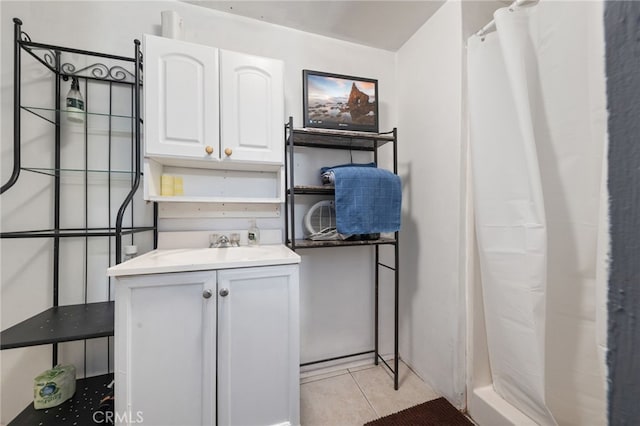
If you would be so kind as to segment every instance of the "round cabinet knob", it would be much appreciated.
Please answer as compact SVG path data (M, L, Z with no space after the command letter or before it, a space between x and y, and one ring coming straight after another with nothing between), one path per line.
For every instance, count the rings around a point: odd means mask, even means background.
M232 150L231 148L226 148L224 151L225 155L227 156L231 156L233 151Z
M228 296L229 292L229 290L225 288L224 288L219 291L219 295L222 297L224 297Z
M212 294L212 291L209 289L205 289L207 290L204 290L202 295L203 297L203 298L207 299L211 298Z
M206 146L205 150L208 155L211 155L213 152L214 151L212 146Z

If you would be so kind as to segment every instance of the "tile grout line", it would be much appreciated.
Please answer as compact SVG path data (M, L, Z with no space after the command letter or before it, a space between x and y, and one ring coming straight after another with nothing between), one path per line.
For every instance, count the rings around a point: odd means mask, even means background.
M360 385L358 381L351 371L349 371L349 373L356 384L361 393L367 402L368 404L374 412L376 416L376 419L381 417L368 398L366 394Z
M305 384L333 378L348 374L349 374L349 370L340 370L334 372L337 374L328 373L324 373L316 375L307 376L304 378L300 378L300 384L301 386ZM301 381L306 380L303 382Z

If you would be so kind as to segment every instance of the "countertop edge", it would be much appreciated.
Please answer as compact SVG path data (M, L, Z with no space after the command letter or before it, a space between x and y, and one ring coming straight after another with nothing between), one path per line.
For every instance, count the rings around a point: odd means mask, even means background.
M159 265L155 262L149 264L144 259L155 255L164 250L154 250L139 257L129 262L122 263L108 268L106 275L115 278L129 276L202 271L273 266L293 264L298 264L302 261L300 255L283 246L275 246L278 250L287 249L286 256L280 255L273 258L266 257L258 257L254 259L224 260L217 261L213 258L211 261L193 262L169 262L165 265ZM135 264L126 265L131 262ZM134 265L139 262L141 265ZM233 250L232 247L227 250ZM197 251L202 249L193 249Z

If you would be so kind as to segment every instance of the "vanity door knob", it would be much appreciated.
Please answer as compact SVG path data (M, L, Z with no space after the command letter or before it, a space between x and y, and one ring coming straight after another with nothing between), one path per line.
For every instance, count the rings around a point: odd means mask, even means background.
M219 295L222 297L224 297L228 296L229 292L230 291L226 288L224 288L219 291Z
M212 146L206 146L205 150L208 155L211 155L213 152L214 151Z
M202 295L203 297L203 298L207 299L211 298L212 294L213 294L211 290L209 289L205 289L207 290L204 290Z
M224 151L225 155L227 156L231 156L232 154L232 149L230 148L226 148Z

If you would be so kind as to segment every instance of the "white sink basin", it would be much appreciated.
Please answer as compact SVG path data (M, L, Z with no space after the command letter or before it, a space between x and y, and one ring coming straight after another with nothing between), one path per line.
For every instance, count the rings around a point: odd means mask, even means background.
M175 249L155 250L133 259L108 269L108 276L117 276L190 271L222 269L288 264L300 262L300 257L283 245L263 245L261 246L247 246L223 248Z

